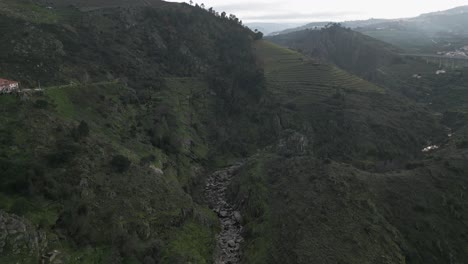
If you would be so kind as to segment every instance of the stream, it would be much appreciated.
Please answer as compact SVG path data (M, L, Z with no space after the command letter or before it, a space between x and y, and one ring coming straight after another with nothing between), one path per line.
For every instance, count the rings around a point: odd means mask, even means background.
M233 175L242 167L243 163L238 163L234 165L214 172L208 177L205 188L205 196L209 206L217 215L220 221L221 227L221 231L217 236L217 244L214 255L214 264L236 264L240 263L241 257L241 245L244 240L242 236L242 217L239 211L235 211L234 206L228 203L226 197L226 191L231 182Z

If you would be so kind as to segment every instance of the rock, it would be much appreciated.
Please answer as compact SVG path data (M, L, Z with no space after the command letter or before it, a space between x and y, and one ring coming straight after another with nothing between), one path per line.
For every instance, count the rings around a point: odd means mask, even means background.
M223 218L227 217L228 213L229 212L224 211L220 211L219 214L219 216Z
M236 246L236 242L233 240L229 240L228 242L228 246L232 248L235 248Z
M242 223L242 217L240 213L241 212L236 211L235 210L233 214L234 220L238 223Z
M301 155L306 153L309 142L307 137L295 131L291 130L286 130L285 132L284 130L282 137L279 142L277 146L277 148L278 152L282 155L295 155L293 154Z
M152 172L157 176L163 176L164 174L163 170L161 170L161 169L154 166L155 165L150 165L149 167Z
M13 253L31 255L40 255L47 246L47 238L44 232L36 230L33 224L22 218L13 214L9 214L1 210L0 211L0 252L5 253L10 250ZM5 248L7 244L9 247Z
M243 163L241 163L213 173L209 176L205 186L206 199L210 208L217 214L221 223L221 232L217 237L217 250L215 253L215 263L227 263L236 264L240 263L240 242L244 240L241 236L242 230L241 222L243 221L240 212L233 210L233 206L226 201L226 191L231 182L234 173L241 167Z

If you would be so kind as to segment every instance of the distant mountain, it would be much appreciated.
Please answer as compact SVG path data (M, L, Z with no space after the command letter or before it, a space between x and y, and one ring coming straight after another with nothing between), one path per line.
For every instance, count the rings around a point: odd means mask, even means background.
M297 50L316 59L333 63L342 68L363 77L371 79L376 72L379 66L391 63L399 60L399 49L391 45L347 28L342 27L337 24L325 27L320 30L305 30L269 37L268 39L277 44Z
M468 6L464 6L448 10L420 15L418 17L393 21L389 21L358 28L356 30L373 37L387 42L400 47L404 49L408 52L417 53L434 53L441 51L453 50L465 46L468 39Z
M285 30L273 32L273 33L269 35L274 35L285 34L289 33L306 29L312 29L325 27L328 24L333 23L335 22L329 21L325 21L321 22L314 22L298 27L293 28L289 28ZM346 21L339 23L343 26L353 28L366 26L389 21L393 21L392 20L382 19L376 19L372 18L367 20Z
M425 14L423 14L419 17L435 16L436 15L451 15L460 14L464 14L468 13L468 5L466 6L462 6L458 7L443 11L433 12Z
M271 34L272 32L276 32L291 28L297 27L303 24L295 23L263 23L259 22L257 23L246 23L246 24L250 29L254 30L256 29L267 35Z
M342 26L350 28L375 38L389 43L399 47L410 53L434 53L442 50L458 48L465 45L468 38L468 10L468 6L462 6L453 9L425 14L413 18L391 19L373 19L357 21L346 21L341 23ZM301 27L293 28L270 34L273 35L285 34L306 29L321 28L330 22L314 22Z

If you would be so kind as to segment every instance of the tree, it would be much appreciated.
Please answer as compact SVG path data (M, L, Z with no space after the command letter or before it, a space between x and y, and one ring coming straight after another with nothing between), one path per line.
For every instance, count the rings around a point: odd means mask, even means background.
M260 40L263 38L263 34L260 30L259 32L256 28L255 33L255 40Z
M189 1L190 5L193 5L193 1L191 0Z
M78 127L74 128L71 133L74 140L77 141L88 136L89 134L89 128L88 124L84 121L81 121Z
M122 173L126 171L130 168L131 162L128 158L122 155L117 155L112 158L111 163L112 166L117 172Z

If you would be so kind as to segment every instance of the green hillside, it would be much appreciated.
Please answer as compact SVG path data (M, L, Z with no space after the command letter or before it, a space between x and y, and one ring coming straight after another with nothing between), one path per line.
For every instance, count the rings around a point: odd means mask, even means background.
M267 38L275 43L298 51L306 55L315 59L335 64L343 69L368 79L373 77L376 73L376 69L382 65L389 64L401 59L397 54L400 49L352 30L341 27L339 24L331 24L319 30L310 30L310 29L269 37Z
M456 136L447 141L446 136L431 139L442 146L440 150L426 155L417 155L398 161L402 156L413 151L421 153L422 148L411 145L429 131L434 135L441 132L442 126L432 119L433 112L387 90L352 76L332 66L303 60L299 54L266 42L259 42L255 49L265 67L269 91L283 106L279 122L287 132L277 144L249 160L248 164L239 174L230 190L232 199L240 204L245 216L247 242L244 263L439 263L462 262L467 256L464 240L466 231L465 219L467 202L463 194L466 181L466 147L463 143L467 130L460 130ZM368 149L367 156L357 151L349 151L356 145L355 150ZM341 153L347 153L346 158L342 158ZM410 140L400 144L406 137Z
M20 95L0 95L0 194L1 250L0 263L38 263L44 254L56 259L53 263L211 263L219 219L205 204L198 191L208 171L250 154L275 135L267 122L258 122L271 114L260 111L259 98L262 94L263 82L260 69L256 67L251 47L256 34L240 25L238 19L222 17L202 8L181 4L107 6L104 0L97 10L80 9L66 5L49 6L26 1L1 1L0 6L0 77L21 81L22 88L36 88L41 85L42 91L26 91Z
M263 63L268 86L268 91L275 100L280 102L284 108L280 117L284 129L290 128L301 131L305 126L311 135L311 141L314 145L314 151L321 155L348 160L359 159L366 165L368 160L403 159L420 155L420 146L443 135L443 130L437 126L436 121L430 113L405 98L396 95L392 92L348 73L332 65L310 60L297 53L265 41L257 42L256 49L259 63ZM412 120L412 116L419 116L420 120ZM297 120L302 123L297 125Z
M438 65L416 58L395 58L392 46L336 26L320 31L321 40L312 35L320 58L310 59L315 50L302 50L306 55L261 39L262 35L246 28L238 18L194 5L148 0L66 0L0 0L0 77L19 81L23 90L18 93L0 95L0 263L167 264L218 263L219 241L225 246L225 256L235 251L235 264L383 263L420 264L462 263L468 258L467 239L468 200L466 196L468 144L466 70L447 68L445 74L435 75ZM435 149L423 152L429 145Z

